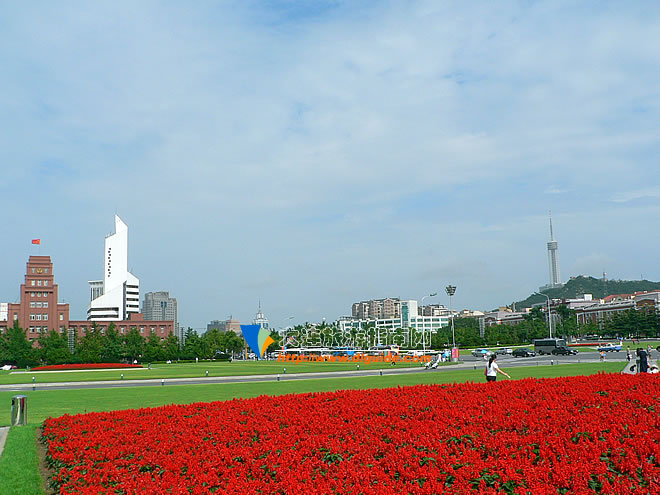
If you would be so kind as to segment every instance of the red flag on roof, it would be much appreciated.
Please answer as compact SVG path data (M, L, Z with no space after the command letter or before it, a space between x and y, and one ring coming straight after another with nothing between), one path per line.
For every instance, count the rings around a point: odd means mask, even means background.
M40 245L40 239L32 239L32 244L35 244Z

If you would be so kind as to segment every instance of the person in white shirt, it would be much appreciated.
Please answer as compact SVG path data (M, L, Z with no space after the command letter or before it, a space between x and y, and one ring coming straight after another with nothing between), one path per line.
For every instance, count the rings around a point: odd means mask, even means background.
M495 382L497 378L497 373L501 373L509 378L512 378L506 372L499 368L496 362L497 358L496 354L493 354L490 358L487 366L486 373L486 377L488 382Z

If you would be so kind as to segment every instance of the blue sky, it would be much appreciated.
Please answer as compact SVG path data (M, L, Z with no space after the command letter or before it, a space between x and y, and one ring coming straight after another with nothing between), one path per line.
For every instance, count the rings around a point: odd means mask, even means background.
M111 232L115 212L129 225L129 264L145 291L168 290L178 299L181 323L196 328L231 315L245 322L253 317L259 300L275 327L294 315L296 323L348 315L352 301L389 296L418 299L451 283L457 286L455 306L486 310L521 299L547 282L547 215L552 211L563 276L608 274L609 278L660 280L657 219L660 212L660 7L657 2L441 2L437 1L283 2L4 2L0 26L0 188L5 234L0 245L0 301L16 301L34 236L42 239L41 253L52 255L61 298L71 304L72 317L84 317L89 297L87 281L101 278L103 237ZM426 301L448 303L445 296Z

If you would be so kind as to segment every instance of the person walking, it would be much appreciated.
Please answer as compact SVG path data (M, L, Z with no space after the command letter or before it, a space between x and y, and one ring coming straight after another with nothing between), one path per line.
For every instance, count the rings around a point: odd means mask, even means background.
M605 359L605 353L602 349L600 352L600 360L602 363Z
M501 373L509 378L512 378L506 372L499 368L496 362L497 358L497 354L493 354L490 358L487 366L486 373L486 378L488 382L495 382L497 378L497 373Z
M632 358L630 347L628 346L627 350L627 354L626 358L628 362L630 362Z

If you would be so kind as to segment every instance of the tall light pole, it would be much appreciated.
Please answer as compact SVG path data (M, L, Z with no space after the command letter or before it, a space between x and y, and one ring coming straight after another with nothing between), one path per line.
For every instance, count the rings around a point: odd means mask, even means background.
M547 317L548 321L549 333L550 338L552 338L552 327L551 310L550 297L545 294L539 292L535 292L532 294L542 295L540 296L546 297L547 301Z
M423 307L424 299L428 297L433 297L437 295L437 291L433 293L429 294L422 297L421 302L421 306L419 310L419 313L421 313L422 321L422 331L423 349L424 355L426 351L425 342L424 322ZM418 317L420 316L419 314Z
M446 292L450 299L450 309L449 307L451 321L452 337L452 361L458 361L458 356L454 356L455 351L456 347L455 340L455 336L454 321L452 307L452 300L454 293L455 295L456 287L457 286L449 285L446 288Z

